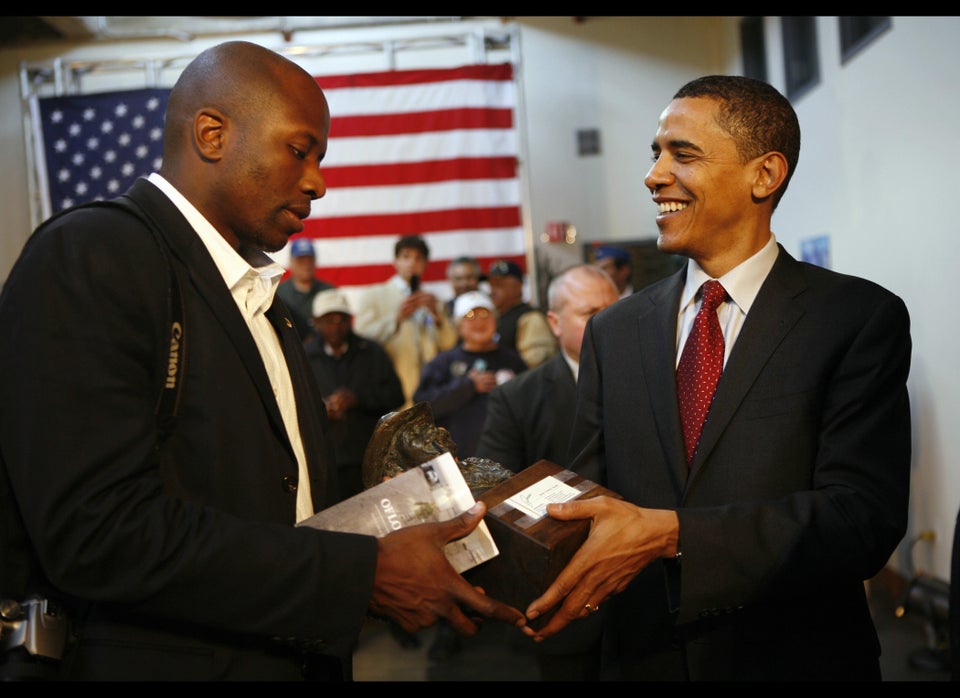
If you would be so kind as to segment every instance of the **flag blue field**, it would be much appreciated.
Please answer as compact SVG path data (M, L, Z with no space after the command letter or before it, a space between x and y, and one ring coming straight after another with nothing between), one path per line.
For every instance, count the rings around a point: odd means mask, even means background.
M137 90L86 95L43 98L38 100L46 169L46 196L52 213L86 201L108 199L123 193L137 177L158 169L161 161L163 120L169 89L141 89Z

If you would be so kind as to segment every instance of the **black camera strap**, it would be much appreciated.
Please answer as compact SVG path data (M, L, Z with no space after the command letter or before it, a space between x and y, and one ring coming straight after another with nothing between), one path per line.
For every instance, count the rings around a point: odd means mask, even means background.
M175 269L169 258L166 243L158 225L136 201L124 194L113 200L127 210L133 213L143 220L154 235L170 274L170 283L168 291L169 335L166 369L163 373L162 386L155 411L162 440L169 436L175 427L182 389L183 378L185 374L186 346L185 318L180 283Z
M185 317L180 282L174 266L170 260L166 243L158 225L138 203L125 194L110 200L85 202L77 207L110 206L122 208L143 221L155 238L170 275L170 283L168 291L168 350L162 373L162 384L155 409L161 441L170 435L175 427L185 373L186 347Z

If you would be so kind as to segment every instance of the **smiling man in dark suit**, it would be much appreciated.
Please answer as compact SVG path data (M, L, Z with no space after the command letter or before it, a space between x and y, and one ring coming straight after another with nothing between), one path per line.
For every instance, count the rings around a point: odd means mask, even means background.
M682 86L662 114L652 145L654 162L644 181L658 210L659 250L689 257L686 268L595 315L586 328L581 354L577 412L571 446L575 470L621 494L623 502L604 497L549 506L550 515L560 519L593 519L589 538L547 591L526 609L532 619L561 603L559 610L535 637L544 639L606 604L603 678L722 680L878 680L880 647L862 584L885 565L906 531L911 458L910 409L906 384L912 355L908 312L901 299L875 283L796 261L775 239L770 220L800 157L799 121L789 101L767 83L742 77L709 75ZM728 295L715 312L723 334L722 373L690 462L685 451L675 371L700 303L700 287L707 280L718 280Z

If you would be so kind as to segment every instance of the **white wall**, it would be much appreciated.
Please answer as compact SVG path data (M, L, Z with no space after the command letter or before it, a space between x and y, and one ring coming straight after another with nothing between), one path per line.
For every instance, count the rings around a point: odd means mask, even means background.
M958 318L949 284L960 262L952 209L960 142L955 126L960 107L955 75L960 65L960 17L893 17L893 28L845 65L840 65L837 17L818 17L821 83L796 102L804 136L798 171L774 219L774 230L790 252L799 257L801 240L814 235L830 235L833 269L874 279L904 297L913 319L914 358L910 386L915 424L910 532L891 562L896 569L909 570L908 544L919 531L933 530L936 540L914 546L915 567L949 580L953 528L960 502L960 477L948 454L960 451L960 379L952 363L958 342L949 322ZM527 145L523 166L529 202L526 224L534 241L549 220L566 220L578 227L578 245L536 243L536 253L547 269L583 259L580 243L594 239L632 240L656 237L653 209L642 181L650 163L649 146L660 113L681 83L708 72L740 72L737 17L598 17L579 23L568 17L520 17L521 126ZM5 165L4 185L0 190L4 224L0 232L0 280L4 279L30 230L17 68L19 59L50 60L63 50L0 51L0 156ZM70 49L69 55L95 57L194 53L225 38L219 37L182 44L169 41L113 42ZM766 18L769 81L783 90L778 18ZM583 158L576 155L575 131L580 128L600 129L601 155ZM369 56L339 59L333 72L376 70L388 67ZM276 49L283 45L278 35L244 36ZM371 30L342 30L338 37L353 39ZM433 58L422 52L402 60L430 63ZM390 28L391 35L415 28ZM318 38L298 34L297 42Z
M579 24L563 17L521 17L521 37L525 135L529 148L530 208L532 232L538 241L548 221L568 221L577 228L578 244L539 244L538 255L548 271L556 271L572 262L584 261L582 242L600 239L640 240L657 238L654 208L642 181L650 165L650 145L660 113L681 83L707 72L722 72L727 49L723 18L681 17L596 17ZM578 156L575 131L586 128L600 129L601 154L596 156Z

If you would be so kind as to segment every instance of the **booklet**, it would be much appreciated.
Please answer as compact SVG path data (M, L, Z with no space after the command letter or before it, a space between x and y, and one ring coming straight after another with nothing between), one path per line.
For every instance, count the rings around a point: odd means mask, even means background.
M381 537L407 526L434 521L444 521L455 517L472 506L475 501L453 455L447 452L320 512L296 525L326 530L367 534ZM445 546L445 553L452 566L461 573L497 556L499 551L484 520L470 534Z

